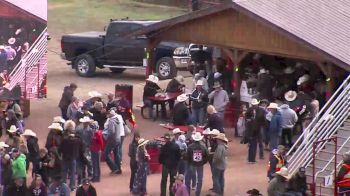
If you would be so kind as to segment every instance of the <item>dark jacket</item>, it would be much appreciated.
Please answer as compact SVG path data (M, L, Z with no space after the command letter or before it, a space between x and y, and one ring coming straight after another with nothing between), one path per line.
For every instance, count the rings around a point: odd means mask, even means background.
M281 176L280 175L276 175L270 182L267 190L268 196L282 196L286 191L288 186L288 182Z
M161 89L160 88L156 83L154 83L147 81L145 87L144 85L143 100L148 99L148 97L155 96L157 94L157 90Z
M29 187L27 194L27 196L45 196L49 195L47 193L47 187L43 184L42 184L39 189L35 189L34 187Z
M90 186L88 190L88 192L85 192L82 186L79 187L76 192L76 196L97 196L97 193L95 188L91 185Z
M270 75L265 73L259 75L257 83L257 89L259 93L259 97L261 101L261 99L266 99L270 101L272 101L273 95L272 88L273 90L273 81Z
M307 191L307 187L306 176L302 177L298 174L300 173L296 173L289 181L289 190L296 192L300 192L305 193Z
M203 145L199 142L195 142L190 145L189 146L187 150L187 157L186 155L189 164L195 166L202 166L209 161L209 156L208 149Z
M8 190L7 195L12 196L25 196L27 192L27 187L26 189L25 183L23 186L19 187L18 187L14 184L13 184L9 186Z
M210 128L212 131L212 129L216 129L220 131L222 134L224 131L224 124L223 119L220 118L217 114L218 113L214 113L214 114L209 115L207 125L203 128L205 129Z
M128 156L130 157L130 161L131 163L135 163L136 162L136 158L137 150L138 143L133 140L132 141L129 145Z
M190 97L190 99L192 102L192 108L197 109L201 108L206 107L209 102L208 93L203 89L200 91L198 91L197 89L193 91Z
M41 175L44 183L47 184L49 183L48 177L49 173L48 174L49 170L49 166L48 165L50 161L50 159L48 155L43 156L45 157L40 158L39 163L38 173Z
M61 143L63 138L63 134L62 133L57 131L58 130L50 130L49 134L48 134L45 146L46 149L49 150L53 147L57 147L60 146Z
M261 137L260 132L260 130L264 127L265 123L265 110L259 107L255 108L252 107L248 109L246 113L246 136L248 138L257 138Z
M181 92L181 88L184 86L180 84L176 79L172 79L168 84L166 90L166 92L175 93Z
M180 102L176 104L173 109L173 124L176 125L187 125L187 124L190 114L188 109L184 102Z
M181 157L181 154L179 146L174 142L173 141L169 141L169 142L162 146L160 150L159 161L162 165L169 169L176 169Z
M61 99L59 103L59 107L63 109L67 109L72 100L72 98L74 95L74 93L70 86L66 86L65 88L64 86L64 91L63 91Z
M27 141L28 155L28 160L31 161L38 161L39 159L39 150L38 139L35 137L30 136Z
M106 122L107 118L106 114L101 112L102 111L99 111L95 108L93 108L89 111L93 114L92 119L98 122L99 128L101 131L104 127L104 123Z
M1 185L7 185L7 186L11 184L12 182L12 173L11 162L9 161L5 165L1 160Z
M80 158L83 148L82 150L83 145L81 139L77 137L73 136L68 136L63 139L61 144L58 149L59 151L62 155L62 159L65 160L75 160L79 158Z

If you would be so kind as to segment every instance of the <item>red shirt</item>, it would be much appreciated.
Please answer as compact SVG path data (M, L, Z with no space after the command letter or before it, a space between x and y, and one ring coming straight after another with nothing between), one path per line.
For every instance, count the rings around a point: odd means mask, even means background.
M97 152L102 151L104 147L103 140L102 132L100 131L96 131L92 139L92 141L90 149L93 152Z

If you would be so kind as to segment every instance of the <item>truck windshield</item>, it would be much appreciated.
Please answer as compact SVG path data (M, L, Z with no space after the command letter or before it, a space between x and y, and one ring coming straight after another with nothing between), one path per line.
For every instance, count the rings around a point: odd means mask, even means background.
M142 26L141 24L129 23L110 23L109 28L108 26L107 34L110 36L119 36L126 35L126 34L137 30L141 28Z

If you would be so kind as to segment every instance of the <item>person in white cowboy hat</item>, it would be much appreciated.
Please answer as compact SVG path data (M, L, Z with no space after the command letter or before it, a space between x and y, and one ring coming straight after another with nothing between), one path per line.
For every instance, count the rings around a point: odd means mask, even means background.
M171 93L180 93L184 92L185 85L184 84L184 77L182 75L178 75L172 79L168 84L166 88L166 92ZM175 101L173 100L168 101L170 110L172 110L174 106Z
M273 88L274 84L273 80L271 76L267 70L263 68L264 69L261 69L258 75L257 83L257 87L256 89L259 94L258 97L260 100L265 99L272 101L273 99Z
M193 124L196 125L200 124L201 126L204 122L205 110L209 102L208 94L206 90L204 90L203 86L203 82L202 80L198 80L196 84L196 88L195 89L190 96L190 99L192 103L191 105L192 113Z
M224 186L225 182L224 179L224 175L226 168L227 162L226 164L227 153L228 147L227 146L228 140L225 135L226 134L220 133L218 135L213 138L217 140L217 146L215 151L213 155L212 166L212 170L214 187L213 192L219 195L224 195Z
M310 79L310 75L306 74L305 74L299 78L297 82L298 87L299 86L303 84L304 83L308 82Z
M287 91L284 95L285 100L289 102L290 102L294 101L297 97L297 92L292 90L288 90L290 91Z
M279 113L279 109L278 104L272 102L267 108L272 114L272 115L269 127L270 139L270 149L276 149L278 144L279 144L280 138L282 134L282 117L280 111Z
M248 154L248 163L255 163L256 161L256 157L257 147L259 147L259 157L260 159L264 159L264 151L263 136L262 131L264 127L266 122L265 117L265 110L259 106L260 101L254 98L251 102L251 107L247 110L245 115L246 123L246 132L245 137L248 141L248 147L249 145Z
M12 37L8 39L8 44L10 45L14 45L16 41L17 40L13 37Z
M188 98L189 97L185 94L182 94L177 97L177 102L174 107L172 111L173 111L173 117L172 121L175 126L178 126L185 125L189 124L190 118L190 112L185 102Z
M168 190L170 191L174 183L174 177L177 173L179 163L181 158L181 154L180 147L176 143L171 141L171 138L169 133L165 133L163 138L165 139L165 144L161 147L159 157L159 163L163 166L162 170L161 187L161 191L160 195L163 196L167 195L167 187L168 175L170 178L169 188Z
M143 102L145 106L145 107L149 108L149 117L152 118L153 118L153 110L154 102L148 97L154 97L157 93L162 92L162 90L158 85L158 79L157 77L153 75L148 75L150 76L146 79L146 83L144 87L143 96ZM165 117L166 117L166 112L165 103L163 103L161 104L161 108L162 116Z
M203 136L198 132L197 132L191 136L194 142L190 145L189 144L187 152L188 162L188 167L185 178L185 182L188 189L188 193L190 194L190 190L192 178L195 173L197 174L197 184L195 194L197 196L201 195L201 192L203 180L203 166L208 162L209 156L208 150L201 142L203 138Z
M296 71L295 70L292 66L289 66L285 68L284 71L285 74L292 74Z
M218 114L218 116L222 119L224 119L224 112L227 104L229 103L229 99L228 94L221 86L220 82L215 82L213 87L214 89L208 96L209 100L215 108Z
M208 118L207 123L204 128L205 129L210 128L211 130L216 129L220 131L220 132L224 132L224 120L220 117L219 116L216 110L213 105L208 105L207 110Z
M289 175L288 169L286 167L282 167L281 170L275 173L275 177L271 180L268 186L267 193L268 191L268 196L271 196L282 195L287 192Z
M282 132L281 139L280 143L285 146L290 147L288 148L292 147L292 143L293 131L295 126L298 121L298 117L296 112L292 109L290 107L287 103L280 105L280 110L279 110L281 114L282 120L281 124L282 128Z
M193 88L195 88L198 81L202 81L202 83L203 89L207 91L208 93L209 89L208 80L203 76L205 76L205 72L204 70L200 70L199 72L194 75L193 80Z
M38 173L39 169L39 157L40 159L39 150L38 139L36 133L30 129L26 129L22 135L25 138L27 146L28 152L27 156L27 160L32 163L32 173Z
M68 120L67 115L67 110L69 105L72 101L72 98L74 95L75 90L79 87L74 83L72 83L68 86L65 86L63 91L62 96L59 103L59 107L61 110L61 116L66 120Z
M53 123L60 123L58 124L62 125L67 121L61 116L55 116L53 119Z
M176 142L178 141L179 136L183 134L184 132L179 129L181 128L176 128L172 130L172 133L174 136L173 140Z
M59 147L60 143L61 144L63 137L63 130L62 126L58 123L53 123L48 127L50 130L50 131L47 137L46 143L45 145L46 149L50 150L51 149L54 147Z
M146 195L147 193L147 189L146 184L147 186L148 167L149 163L147 162L150 160L150 156L147 151L146 146L146 145L149 141L141 137L138 141L137 153L136 157L137 165L137 169L134 181L132 192L133 195Z
M104 106L105 105L102 100L102 94L97 91L92 91L88 92L88 94L90 98L84 102L84 106L88 108L89 110L94 108L94 104L97 102L102 102Z
M6 117L7 117L5 121L5 124L6 128L10 128L11 125L13 125L17 128L17 132L19 133L23 133L24 130L23 125L21 121L16 115L15 111L12 109L7 109L6 113Z

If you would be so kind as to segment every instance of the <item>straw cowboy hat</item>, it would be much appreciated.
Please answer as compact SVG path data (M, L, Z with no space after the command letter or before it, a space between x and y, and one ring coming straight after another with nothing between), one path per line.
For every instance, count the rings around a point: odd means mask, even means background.
M189 97L185 94L182 94L178 96L177 99L178 102L183 102L187 100L188 98Z
M22 135L25 136L30 136L37 137L36 133L30 129L26 129Z
M221 87L221 86L220 82L216 81L218 82L214 82L213 88L217 88Z
M0 144L0 148L6 148L10 146L5 143L6 142L1 141Z
M5 48L5 46L4 45L0 45L0 50L4 50Z
M220 133L214 137L214 139L218 139L223 141L227 143L228 143L228 140L225 135L226 134Z
M53 123L47 128L54 130L56 130L63 131L63 130L62 126L58 123Z
M288 102L294 101L297 97L297 92L295 91L289 90L291 91L286 92L284 96L285 100L290 101Z
M96 91L90 91L89 93L88 91L88 95L90 98L101 97L102 97L102 94Z
M16 41L16 39L12 37L13 38L9 38L8 43L8 44L13 45Z
M308 74L306 74L302 76L298 79L297 84L297 85L301 85L301 84L306 82L309 81L310 77Z
M201 141L203 139L203 135L202 137L201 133L197 132L192 135L192 139L195 141Z
M83 116L85 117L79 119L79 122L84 123L90 123L94 121L87 116Z
M203 86L203 81L202 80L198 80L196 83L196 86Z
M139 139L138 143L138 147L140 147L147 144L149 141L150 140L144 140L146 139L143 138Z
M185 83L184 82L184 77L181 75L177 75L174 79L181 84Z
M212 135L216 136L221 133L220 132L220 131L216 129L213 129L212 132L211 130L209 134Z
M202 133L204 135L209 135L211 132L210 128L205 129Z
M10 128L9 130L8 128L8 132L13 133L14 133L18 130L15 125L11 125Z
M258 100L254 98L253 100L252 98L251 105L257 105L261 102L259 101Z
M185 133L178 128L174 128L176 129L173 129L172 133L175 135L176 134L180 134Z
M278 109L278 104L276 103L270 103L270 105L266 108L269 109Z
M159 81L158 77L153 75L149 75L147 79L145 80L148 81L155 83L158 83Z
M64 123L67 121L60 116L57 116L53 118L53 123Z
M289 66L288 67L284 69L284 73L287 74L291 74L295 72L295 69L293 67Z
M285 167L283 167L280 169L281 170L275 173L287 179L289 178L289 173L287 168Z

